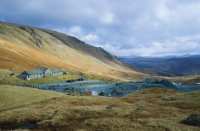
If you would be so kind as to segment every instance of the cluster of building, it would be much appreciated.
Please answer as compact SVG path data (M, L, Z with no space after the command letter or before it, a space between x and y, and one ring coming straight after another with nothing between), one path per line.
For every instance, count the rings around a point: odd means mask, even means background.
M30 71L26 71L22 72L19 76L20 78L25 80L38 79L51 76L60 76L66 73L66 72L63 71L59 69L53 68L48 68L42 67L40 68L34 69Z

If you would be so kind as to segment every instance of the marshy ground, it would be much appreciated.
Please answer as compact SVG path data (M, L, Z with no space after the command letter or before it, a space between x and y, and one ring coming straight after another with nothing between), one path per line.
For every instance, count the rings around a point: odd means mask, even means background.
M141 131L199 131L200 129L198 126L187 125L181 122L191 114L200 114L200 92L182 93L178 93L174 90L155 88L138 91L132 94L127 97L115 98L87 96L68 96L61 93L57 93L35 89L4 85L0 85L0 129L9 130L13 129L18 130L24 129L29 130L50 130L95 131L134 131L132 130Z

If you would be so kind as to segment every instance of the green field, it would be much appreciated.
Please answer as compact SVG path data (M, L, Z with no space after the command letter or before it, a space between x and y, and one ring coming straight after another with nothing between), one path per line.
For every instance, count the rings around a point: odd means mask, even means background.
M25 129L34 128L44 130L68 130L77 131L75 130L84 131L93 131L97 130L106 131L131 131L135 130L140 131L199 131L199 127L185 125L180 122L192 113L200 113L200 92L188 93L186 94L182 93L178 93L173 90L154 88L136 92L127 97L120 98L116 98L85 96L68 96L61 93L57 93L29 88L25 88L13 86L1 85L0 88L0 127L6 129Z

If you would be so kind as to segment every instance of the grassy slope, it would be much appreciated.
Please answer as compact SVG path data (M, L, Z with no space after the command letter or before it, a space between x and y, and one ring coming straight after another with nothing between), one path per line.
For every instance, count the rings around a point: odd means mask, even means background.
M1 86L0 87L0 93L1 91L0 100L0 111L4 110L17 108L25 106L29 104L30 104L42 101L43 100L47 100L52 98L59 97L63 96L63 94L61 94L53 92L47 91L43 91L35 89L25 88L14 86L3 85Z
M69 130L79 130L86 131L90 130L92 131L96 130L113 131L133 131L131 130L145 131L199 131L198 127L189 126L181 124L180 121L192 113L200 113L200 92L185 94L176 92L172 90L162 89L150 89L138 92L135 93L127 97L121 98L112 98L98 97L86 96L82 97L78 96L66 96L56 93L49 94L44 91L35 90L27 88L25 90L21 88L16 90L17 87L0 86L0 95L5 94L3 100L0 96L0 103L4 103L6 107L0 106L0 110L8 108L6 111L0 111L0 127L4 126L24 128L31 123L36 126L44 130L50 129ZM14 98L18 98L16 101L12 96L14 92ZM37 92L38 95L33 94ZM18 107L16 108L10 109L13 107ZM40 94L47 94L45 95L39 95Z
M62 41L54 36L42 30L34 29L34 33L23 29L16 26L4 24L0 23L0 68L2 68L17 71L21 71L27 69L31 69L39 66L43 66L63 68L82 72L88 74L103 76L109 78L125 80L130 79L136 79L141 78L142 74L134 71L114 61L110 61L109 57L106 63L106 57L100 55L100 57L96 57L89 54L78 49L72 48Z

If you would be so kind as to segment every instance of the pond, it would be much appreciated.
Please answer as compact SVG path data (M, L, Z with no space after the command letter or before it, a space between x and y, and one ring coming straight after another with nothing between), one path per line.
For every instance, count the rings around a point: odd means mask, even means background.
M164 88L174 89L178 91L185 92L200 90L200 85L198 84L193 84L189 85L178 83L172 82L165 80L150 80L149 79L145 80L136 82L127 82L115 83L111 83L103 81L95 80L89 80L70 82L66 82L50 84L39 84L31 85L31 87L47 90L51 90L59 92L63 92L67 94L76 95L96 95L113 97L117 97L126 96L130 93L140 90L148 88L153 88L157 87Z

